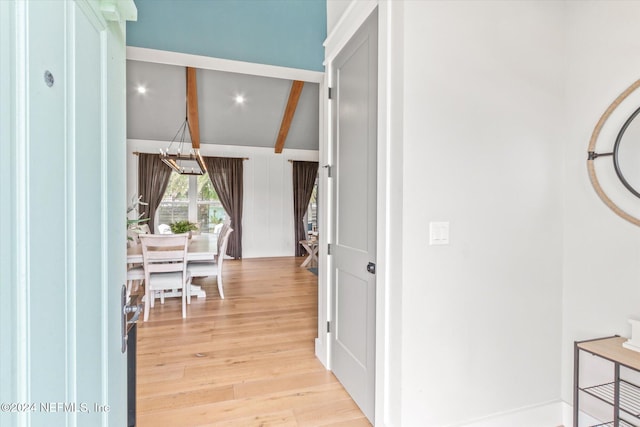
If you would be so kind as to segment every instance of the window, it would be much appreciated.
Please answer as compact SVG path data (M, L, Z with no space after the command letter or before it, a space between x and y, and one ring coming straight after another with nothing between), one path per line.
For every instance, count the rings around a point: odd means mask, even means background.
M207 174L198 176L182 175L172 172L167 188L156 214L156 224L170 224L175 221L186 220L197 223L201 233L214 233L216 225L220 224L227 219L227 215L223 208Z
M207 233L213 233L216 226L223 223L228 217L208 176L206 174L193 178L197 178L197 198L196 202L197 208L197 222L201 231Z
M179 174L172 172L171 176L160 205L157 211L157 219L156 224L170 224L176 221L189 220L189 176Z
M306 215L307 232L311 231L316 232L317 230L317 200L318 186L318 182L317 177L312 191Z

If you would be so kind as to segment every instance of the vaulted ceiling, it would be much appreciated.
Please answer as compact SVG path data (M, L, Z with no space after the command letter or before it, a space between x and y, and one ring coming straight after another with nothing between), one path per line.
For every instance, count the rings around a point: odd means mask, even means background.
M285 112L293 81L283 79L220 71L198 69L196 73L200 137L201 146L209 144L252 146L259 147L275 147ZM171 65L133 60L127 60L127 138L132 139L171 141L186 118L186 69L182 66ZM319 108L319 84L307 82L303 86L285 143L284 149L318 150ZM237 96L243 97L244 103L237 102ZM144 88L144 93L140 93L139 88Z

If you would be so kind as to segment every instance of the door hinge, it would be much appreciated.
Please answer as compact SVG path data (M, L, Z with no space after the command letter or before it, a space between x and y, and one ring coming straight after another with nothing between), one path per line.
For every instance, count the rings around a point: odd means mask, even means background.
M328 89L328 99L332 99L332 94L333 96L332 89L330 86Z
M331 244L327 244L327 255L331 255Z
M331 178L332 176L332 167L331 165L327 165L327 170L328 178Z
M330 321L327 321L327 333L330 333Z

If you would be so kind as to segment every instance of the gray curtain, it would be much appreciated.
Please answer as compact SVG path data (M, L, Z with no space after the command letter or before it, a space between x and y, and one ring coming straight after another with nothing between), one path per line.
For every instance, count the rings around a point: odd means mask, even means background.
M210 179L223 207L230 218L230 227L234 230L229 237L226 254L236 259L242 258L242 224L243 202L243 158L237 158L209 157L203 157Z
M151 233L155 231L154 217L157 209L160 204L169 181L172 169L163 163L158 154L152 154L140 153L138 156L138 192L142 197L142 201L149 205L140 207L145 209L142 218L149 218L148 222Z
M293 193L294 215L295 243L295 256L302 256L306 254L304 247L298 242L307 239L307 233L303 222L305 213L307 212L308 206L313 189L316 180L318 168L318 162L293 161Z

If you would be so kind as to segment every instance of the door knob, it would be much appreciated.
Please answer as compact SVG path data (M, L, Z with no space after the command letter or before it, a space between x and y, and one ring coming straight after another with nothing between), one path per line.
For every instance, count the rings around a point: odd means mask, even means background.
M376 265L375 263L369 262L367 266L367 271L372 274L375 274L376 272Z

